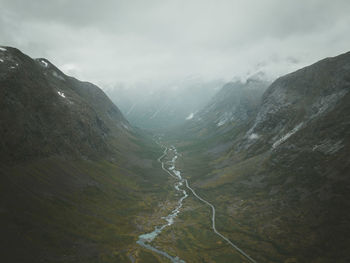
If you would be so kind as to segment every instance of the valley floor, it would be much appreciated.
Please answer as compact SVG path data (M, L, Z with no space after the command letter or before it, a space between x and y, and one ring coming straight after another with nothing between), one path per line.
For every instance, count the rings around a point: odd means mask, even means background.
M177 140L176 144L179 150L176 168L196 192L200 196L214 205L216 209L216 229L246 253L252 260L241 254L212 230L212 209L192 194L190 190L186 189L189 195L183 202L179 215L175 219L175 223L163 230L152 242L152 246L162 250L187 262L277 262L293 263L302 262L347 262L346 239L343 245L339 239L336 243L342 245L335 251L334 246L317 239L323 235L329 235L329 225L324 225L325 229L318 229L325 221L322 211L319 218L315 217L315 209L322 209L314 203L312 199L305 199L301 205L296 201L286 200L282 197L274 194L261 187L246 187L255 182L250 181L234 180L230 183L224 183L227 170L216 167L217 160L209 158L207 154L196 151ZM146 249L136 247L132 255L136 262L170 262L168 259ZM160 222L155 220L167 215L176 205L176 201L180 196L176 191L172 191L173 201L167 203L166 209L152 217L154 226ZM250 166L264 161L265 156L258 156ZM164 163L171 161L174 155L171 151L164 159ZM174 184L174 179L169 177L169 185ZM231 169L232 176L240 173ZM339 250L343 252L337 255L333 254ZM340 237L339 233L334 233L334 236Z

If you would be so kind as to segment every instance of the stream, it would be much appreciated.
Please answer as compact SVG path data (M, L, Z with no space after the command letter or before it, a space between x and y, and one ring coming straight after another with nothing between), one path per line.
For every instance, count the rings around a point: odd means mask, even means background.
M185 182L181 175L179 171L175 170L175 164L177 157L177 153L175 147L171 147L175 154L174 158L169 162L172 166L168 169L166 169L162 160L167 154L168 149L166 146L162 156L159 157L158 160L161 164L162 169L166 172L172 177L176 179L174 186L175 189L182 194L182 197L178 200L176 208L172 210L170 214L162 218L167 222L164 224L156 227L152 232L140 235L137 244L145 248L153 251L167 258L174 263L185 263L185 261L176 256L174 257L163 251L149 244L163 231L163 229L173 224L175 219L179 213L184 201L188 196L187 192L180 188Z
M175 257L170 255L166 252L159 249L149 244L162 232L164 228L173 224L175 219L180 212L181 207L183 206L183 202L188 196L187 192L183 189L179 188L184 185L196 198L210 207L212 211L212 216L211 220L214 233L224 240L232 247L246 258L250 262L255 263L257 262L236 245L232 242L224 235L217 231L216 226L215 220L216 216L216 211L214 206L209 202L198 195L195 191L190 185L187 179L182 178L181 172L175 169L175 163L178 156L177 149L173 146L171 146L170 149L174 152L174 156L171 161L165 162L171 165L168 169L164 167L164 162L161 160L167 155L169 148L166 146L162 155L157 159L161 164L162 169L168 174L176 180L174 187L178 192L182 193L182 197L178 200L176 208L168 215L162 218L167 222L165 224L155 227L154 231L144 234L140 235L137 244L145 248L155 252L167 258L174 263L185 263L185 261L176 256Z

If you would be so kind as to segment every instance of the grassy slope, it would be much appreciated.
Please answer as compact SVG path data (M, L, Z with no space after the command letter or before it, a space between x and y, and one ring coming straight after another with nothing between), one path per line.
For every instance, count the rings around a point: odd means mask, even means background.
M173 256L176 255L188 262L215 262L219 263L232 262L246 262L245 258L229 246L211 230L210 212L209 208L200 202L190 194L188 198L184 201L184 205L179 215L176 219L176 223L169 227L165 228L159 236L155 240L153 244ZM139 254L140 262L170 262L163 257L151 252L145 251ZM205 164L205 160L191 159L191 161L197 161L197 166L187 166L183 171L183 175L187 175L199 171L198 166ZM173 202L180 197L177 193L170 191L170 195L174 197ZM171 160L172 155L165 157ZM160 218L160 214L155 216ZM204 170L208 167L202 167ZM172 184L171 180L169 183Z
M162 154L161 149L130 126L119 110L98 87L90 83L80 81L65 75L49 61L42 59L34 60L13 47L8 47L0 54L5 63L0 63L0 133L2 137L0 144L0 215L1 227L0 262L129 262L129 253L137 254L136 240L138 235L152 229L154 223L146 224L158 208L161 200L166 200L168 189L167 178L161 170L156 160Z
M141 253L139 247L135 244L138 235L152 229L154 224L146 222L158 208L160 200L166 200L169 190L166 177L159 168L156 158L161 154L160 148L147 148L143 145L137 155L141 161L144 156L148 156L147 165L140 162L133 165L127 160L120 160L114 163L103 160L90 161L86 160L73 161L55 157L30 162L12 167L2 167L1 172L0 196L1 204L1 221L4 231L1 236L2 243L1 250L1 258L3 262L129 262L129 254Z
M185 128L172 134L171 141L183 155L181 166L184 175L199 194L217 207L217 228L259 262L350 262L350 255L347 249L350 245L350 206L349 199L350 149L349 116L350 94L346 95L326 112L319 115L314 119L310 119L303 128L276 149L272 151L270 142L279 131L278 127L291 121L290 125L285 127L286 131L290 130L303 120L306 111L311 111L310 106L316 99L327 100L328 95L349 87L348 54L336 58L327 59L280 79L284 87L288 87L291 109L282 108L281 112L267 114L266 120L257 132L263 138L249 148L244 148L245 135L252 124L247 123L240 126L234 123L231 127L215 127L212 121L204 125ZM265 93L266 105L274 107L274 99L268 96L274 89L270 89L269 94ZM204 231L203 222L198 220L194 223ZM214 253L206 258L209 263L216 254ZM203 240L211 242L209 238Z
M316 156L304 151L297 153L281 151L277 153L267 152L251 156L244 153L237 154L233 145L231 150L215 154L207 151L226 140L225 135L215 139L191 141L173 141L183 155L179 160L183 174L202 197L213 203L217 209L217 229L259 262L335 262L347 262L349 258L346 248L349 244L348 234L349 230L347 223L349 216L349 210L347 185L348 163L348 147L344 148L332 157ZM196 226L198 232L204 233L210 222L205 223L204 218L208 217L208 207L202 211L196 208L197 218L192 216L192 224ZM228 262L228 257L220 261L213 260L224 252L213 251L205 256L205 262ZM201 242L210 244L214 237L202 237ZM327 177L318 177L315 169L321 170ZM190 242L195 242L200 236L195 237L188 235ZM181 225L185 230L188 223ZM199 206L203 209L203 204L196 202ZM236 252L230 250L231 256ZM190 212L185 211L183 217ZM202 262L198 259L192 262ZM305 131L305 137L309 132Z

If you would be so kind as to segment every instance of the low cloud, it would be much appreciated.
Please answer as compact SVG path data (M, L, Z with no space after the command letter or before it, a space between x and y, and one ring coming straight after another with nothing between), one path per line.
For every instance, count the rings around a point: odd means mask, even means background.
M272 79L328 56L334 56L349 50L350 36L347 29L350 22L350 2L346 0L325 1L315 0L302 1L298 0L226 1L193 0L165 1L88 1L84 0L71 1L65 0L47 1L1 0L0 21L1 45L9 45L17 47L34 57L46 57L67 73L82 79L92 81L104 87L120 83L135 86L139 83L160 86L164 83L178 82L190 76L196 76L205 80L243 78L262 70Z

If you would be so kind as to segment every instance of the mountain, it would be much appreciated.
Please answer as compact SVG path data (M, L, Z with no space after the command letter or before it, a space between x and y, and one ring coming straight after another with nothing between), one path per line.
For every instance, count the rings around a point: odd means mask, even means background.
M124 114L133 125L151 130L164 131L182 124L205 105L215 93L218 87L222 86L222 81L217 80L206 82L196 78L190 78L178 83L160 88L145 87L135 88L115 87L106 91L111 98L121 109Z
M0 64L0 96L2 96L0 117L1 121L0 133L3 138L8 138L2 141L0 150L2 160L14 161L49 156L54 154L63 155L92 157L112 151L111 147L112 141L121 140L127 140L131 128L118 109L99 88L90 83L80 81L65 75L47 60L43 59L33 60L16 49L6 47L5 51L1 51L2 62Z
M33 59L13 47L0 47L0 203L1 242L0 259L4 262L165 262L164 254L194 262L236 262L244 259L220 237L225 236L235 245L258 262L349 262L350 230L349 180L350 168L350 52L333 58L328 58L277 79L270 85L257 75L244 82L238 81L228 83L210 99L206 97L194 108L185 107L178 119L171 119L170 110L157 120L161 126L180 124L172 127L172 133L163 136L170 150L164 153L153 141L152 136L130 125L118 108L97 86L67 76L45 58ZM141 234L157 232L154 227L170 221L169 214L176 214L176 222L167 226L152 244L154 250L139 246L136 242ZM187 179L186 184L169 177L161 168L173 171ZM213 232L211 219L214 206L217 235ZM156 110L160 109L162 95L153 101ZM140 114L146 125L151 125L148 115ZM179 92L168 92L170 102ZM179 200L178 189L186 197ZM161 155L164 159L161 166L157 160ZM196 107L207 100L202 109ZM204 199L213 205L210 210ZM175 104L180 106L181 96ZM193 191L185 188L188 183Z
M221 90L209 105L202 110L195 120L180 131L174 132L171 139L183 155L181 159L183 174L191 183L199 195L213 203L217 209L217 229L259 262L349 262L350 258L347 248L350 244L350 198L349 194L350 176L350 52L331 58L327 58L307 67L279 78L270 85L263 94L242 89L233 96L229 96L235 89L239 90L239 84L230 83Z
M249 122L256 112L261 100L263 94L269 84L269 82L261 78L251 77L244 82L238 81L225 84L213 98L209 102L209 103L189 119L184 126L190 134L199 134L203 137L209 138L218 134L218 132L222 133L226 133L234 129Z
M64 74L46 59L33 59L12 47L0 47L0 159L0 193L1 249L0 258L3 262L129 262L132 252L139 247L136 243L139 234L149 230L153 227L144 223L144 219L157 212L159 199L165 200L172 193L166 186L166 179L156 160L161 154L160 148L152 142L149 135L140 134L137 129L131 127L120 111L98 87L90 83L80 81Z

